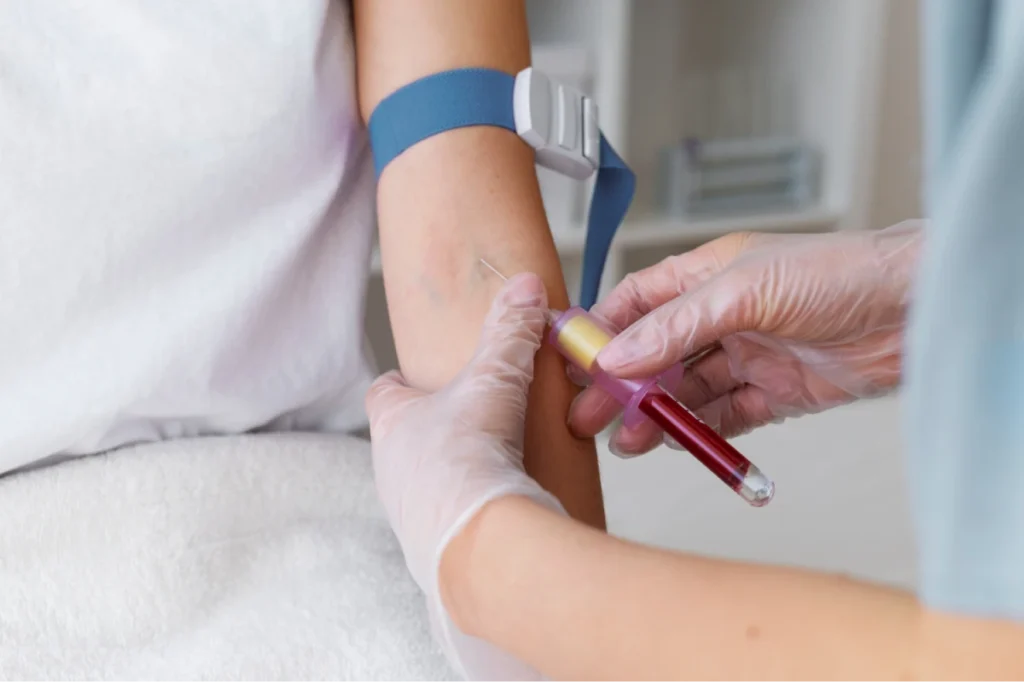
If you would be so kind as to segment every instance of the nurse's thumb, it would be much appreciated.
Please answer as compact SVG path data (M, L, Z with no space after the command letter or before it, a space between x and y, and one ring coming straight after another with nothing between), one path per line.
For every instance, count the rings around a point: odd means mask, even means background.
M547 298L543 283L537 275L524 273L512 277L498 293L485 320L476 354L471 364L473 380L488 383L497 380L517 390L524 390L533 379L534 358L542 343L546 322Z
M375 440L383 437L390 430L391 426L405 409L423 396L423 392L409 386L398 371L390 371L376 379L367 393L365 399L365 406L371 430L371 438Z

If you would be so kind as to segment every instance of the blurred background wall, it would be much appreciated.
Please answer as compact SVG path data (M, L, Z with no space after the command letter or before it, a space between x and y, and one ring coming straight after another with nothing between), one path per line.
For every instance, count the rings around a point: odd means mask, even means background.
M872 191L871 223L876 226L890 225L906 219L921 217L922 211L920 203L921 135L919 64L919 6L917 0L889 0L886 4L886 19L881 92Z

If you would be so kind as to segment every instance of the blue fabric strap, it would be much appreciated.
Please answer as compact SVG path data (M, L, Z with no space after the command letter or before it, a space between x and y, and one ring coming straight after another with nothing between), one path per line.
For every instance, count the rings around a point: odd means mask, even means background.
M394 92L377 106L369 120L369 135L378 177L391 161L413 145L438 133L463 127L485 125L516 131L513 109L514 76L497 70L470 68L449 71L425 77ZM635 189L635 176L602 135L600 142L600 161L594 193L591 203L584 249L582 278L579 304L588 310L596 301L602 273L613 238L631 203Z
M628 210L635 192L636 176L618 155L602 134L600 141L600 163L593 196L591 201L584 249L580 304L584 309L589 309L595 302L599 292L600 282L612 241Z
M474 68L449 71L428 76L400 88L378 104L369 119L369 135L378 177L392 160L417 143L439 133L463 127L483 125L501 127L516 132L512 102L515 77L501 71Z

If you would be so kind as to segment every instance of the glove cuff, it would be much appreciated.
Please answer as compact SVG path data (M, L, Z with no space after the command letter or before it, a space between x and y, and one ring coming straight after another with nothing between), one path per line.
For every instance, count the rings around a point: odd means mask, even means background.
M521 480L501 485L491 490L463 512L444 535L438 545L432 578L432 590L427 593L435 634L447 658L464 679L483 680L540 680L545 679L538 671L486 641L463 633L451 619L442 601L438 581L440 561L447 546L468 524L486 504L506 496L519 495L526 497L557 513L569 516L558 499L530 478L523 476Z

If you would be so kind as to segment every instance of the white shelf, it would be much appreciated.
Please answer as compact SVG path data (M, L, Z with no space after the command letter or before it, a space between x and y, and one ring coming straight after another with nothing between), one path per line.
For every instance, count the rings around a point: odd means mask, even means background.
M625 159L638 175L636 206L648 210L657 204L654 190L659 180L659 156L664 148L684 138L796 137L811 147L821 157L820 202L842 212L842 228L867 228L865 214L870 186L870 168L878 95L879 50L884 32L884 0L856 0L829 2L818 0L681 0L647 1L633 0L628 44L624 54L628 62L627 91L608 96L628 103L624 121L628 134ZM595 74L599 85L604 74ZM564 0L547 0L558 5Z

